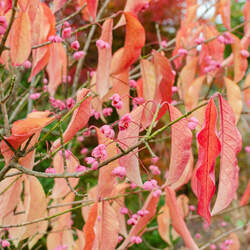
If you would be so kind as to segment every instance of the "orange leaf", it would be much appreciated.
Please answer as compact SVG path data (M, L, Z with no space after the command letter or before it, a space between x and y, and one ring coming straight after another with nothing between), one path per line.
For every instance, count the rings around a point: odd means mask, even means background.
M87 0L87 5L90 16L93 18L94 21L96 19L96 15L98 4L98 0Z
M241 54L241 50L244 49L242 45L241 44L240 39L236 36L232 34L231 34L234 40L233 44L232 45L233 58L234 72L234 82L237 83L243 78L245 74L248 67L248 62L247 58L242 56Z
M112 56L112 37L113 19L107 19L104 23L102 27L102 33L100 39L109 44L110 48L102 48L98 47L98 63L96 75L96 89L97 93L101 99L109 90L110 85L109 83L109 79Z
M228 78L224 77L225 84L227 92L227 99L234 113L235 117L235 123L237 124L238 120L239 121L243 106L240 87L234 82Z
M53 13L54 13L61 9L67 1L68 0L54 0L53 3Z
M98 198L100 198L109 197L117 184L116 177L112 175L112 171L119 165L118 160L116 160L103 167L99 170L98 185ZM98 143L100 144L104 144L106 145L107 157L108 159L115 156L117 153L117 149L115 144L111 139L107 138L103 135L97 127L96 131L98 139Z
M178 207L175 193L171 188L167 187L166 188L166 203L169 208L170 215L172 222L173 227L176 231L183 239L187 248L190 249L194 250L199 249L192 237L183 219L182 213L179 207Z
M124 13L126 20L126 35L124 48L123 52L122 59L112 70L112 74L116 74L120 73L131 66L137 59L140 55L141 54L141 50L145 43L145 31L143 27L136 17L131 13L127 12Z
M240 205L241 206L247 205L248 201L250 198L250 179L249 179L247 188L246 189L242 197L241 196Z
M30 19L27 13L22 11L21 11L18 16L15 20L12 27L11 31L10 40L10 53L11 59L13 64L18 65L20 65L24 63L28 58L31 51L31 26Z
M219 12L221 16L224 26L229 30L231 29L231 1L229 0L220 0L219 3Z
M26 119L14 122L11 131L11 136L5 139L13 146L14 149L18 149L32 134L40 133L41 129L46 126L54 120L54 117L48 117L50 113L49 111L46 111L42 112L34 112L30 113ZM7 164L8 164L14 154L14 153L4 141L2 141L1 144L1 152L4 157L6 165Z
M84 235L85 239L85 243L84 250L92 250L92 249L94 242L96 236L94 228L96 222L98 211L98 202L95 202L91 208L89 213L88 218L83 228Z
M66 74L67 62L67 58L65 50L62 44L60 43L54 43L50 45L49 44L50 51L50 55L48 63L47 68L46 67L49 77L48 91L52 96L55 94L57 87L61 84L63 76L67 75Z
M70 122L68 126L63 135L64 144L65 143L72 139L76 133L86 125L90 117L91 109L91 97L87 97L88 93L89 95L89 90L87 89L82 89L77 92L77 102L78 104L81 100L82 101L79 107L75 110L74 111ZM60 146L60 139L58 139L53 143L52 148L53 150Z
M243 91L244 95L245 103L246 103L249 109L250 109L250 73L249 73L246 78L244 82L244 93Z
M124 12L130 12L136 15L142 10L144 6L150 2L150 0L127 0L126 3L124 10ZM115 28L117 28L123 25L125 25L126 22L124 16L122 16L119 21L116 25Z

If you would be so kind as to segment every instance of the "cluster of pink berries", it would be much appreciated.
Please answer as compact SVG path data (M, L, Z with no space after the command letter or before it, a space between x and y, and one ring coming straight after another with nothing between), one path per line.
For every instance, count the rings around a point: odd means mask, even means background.
M123 105L123 103L119 94L115 93L110 99L112 100L112 106L116 108L117 109L121 109Z
M110 44L101 39L98 39L96 42L96 46L101 49L109 49L110 48Z
M124 114L126 115L122 116L118 124L119 130L121 131L126 130L129 126L130 122L131 124L132 119L130 114Z
M115 170L112 171L112 175L119 177L121 179L125 177L126 175L126 168L122 166L119 166L113 169Z
M1 240L0 238L0 243L3 248L10 247L10 242L7 240Z
M101 133L103 133L105 137L112 139L115 137L115 133L111 126L107 125L103 125L100 129Z
M206 58L206 62L207 66L204 69L204 73L208 73L217 69L220 69L222 66L220 62L213 60L211 56L207 56Z
M92 157L97 158L95 159L100 159L102 161L106 159L107 155L106 146L103 144L99 144L99 145L95 147L92 151Z
M219 36L218 39L218 41L224 44L231 44L235 41L234 40L230 33L229 32L225 32L224 34Z

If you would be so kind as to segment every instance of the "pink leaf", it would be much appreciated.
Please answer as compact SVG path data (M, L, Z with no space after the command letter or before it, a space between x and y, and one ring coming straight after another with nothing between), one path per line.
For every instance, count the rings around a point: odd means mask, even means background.
M54 0L53 3L53 13L54 13L61 9L67 1L68 0Z
M91 97L87 97L88 93L89 95L89 90L87 89L82 89L77 92L77 103L81 102L80 106L74 111L73 115L69 124L66 130L63 135L64 144L65 143L72 139L76 133L86 125L90 117L91 113ZM60 138L53 143L52 148L55 149L60 146Z
M138 142L140 127L141 120L144 107L145 106L139 106L130 113L132 121L130 123L127 129L123 130L118 133L118 140L119 142L121 147L125 150ZM138 160L138 156L137 149L134 150L128 154L120 158L119 161L120 165L125 167L126 168L127 176L131 182L133 182L140 186L141 185L142 185Z
M97 220L97 224L98 232L97 230L98 240L98 249L102 250L111 249L115 249L116 246L118 242L118 238L119 226L118 219L114 209L110 206L109 201L102 201L98 216L101 220Z
M168 176L166 183L168 185L175 184L173 183L177 182L182 175L189 161L192 156L192 133L188 126L188 121L185 117L179 121L171 126L171 155L169 171ZM171 122L177 119L183 114L179 110L172 105L168 104L169 113Z
M134 236L141 236L145 231L147 226L150 221L154 216L156 212L157 205L159 201L159 197L154 197L152 193L147 197L147 198L142 209L143 210L147 210L149 213L139 218L137 224L132 227L128 235L122 244L118 249L121 250L121 249L125 249L126 247L130 242L131 237Z
M47 67L46 69L48 73L49 77L48 91L52 96L55 94L57 87L61 84L63 76L67 75L66 74L67 62L67 58L65 50L62 44L60 43L54 43L49 46L50 48L50 55Z
M228 206L231 202L235 195L238 185L238 175L239 169L236 156L241 149L242 143L242 139L240 134L235 124L235 117L233 113L232 109L228 103L219 94L220 108L220 114L221 132L220 130L221 138L221 149L220 172L220 176L218 193L214 207L211 214L216 214Z
M110 87L109 80L110 71L112 56L112 37L113 19L109 19L104 22L104 23L102 27L102 33L100 39L105 42L109 45L109 48L102 48L98 47L98 63L96 75L96 89L97 93L101 99L109 90L109 85Z
M116 177L112 175L112 171L119 165L118 160L114 160L116 161L113 161L107 165L101 168L100 168L99 172L98 183L98 198L100 198L109 197L117 184ZM111 139L107 138L102 134L98 128L96 128L96 130L98 138L98 143L101 144L106 144L107 156L108 159L115 156L117 153L117 149L115 144Z
M194 192L198 198L198 209L197 211L209 224L211 220L210 205L211 199L215 192L215 180L214 171L215 163L216 159L219 154L221 149L220 142L218 138L216 133L217 111L213 99L210 100L206 108L205 119L205 123L203 128L198 134L197 138L199 145L198 161L196 167L193 178L193 185L192 187Z
M166 188L166 203L169 208L170 215L172 222L173 227L176 231L183 239L187 248L190 249L194 250L199 249L192 237L185 223L183 218L182 213L179 207L178 207L175 193L171 188L167 187Z

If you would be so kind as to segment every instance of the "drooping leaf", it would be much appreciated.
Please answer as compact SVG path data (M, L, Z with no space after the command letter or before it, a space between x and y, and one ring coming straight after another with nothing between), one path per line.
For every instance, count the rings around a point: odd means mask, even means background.
M233 35L232 36L234 41L232 44L233 59L234 73L234 82L237 83L243 78L245 74L248 67L248 63L247 58L241 55L241 50L244 49L239 38L237 36Z
M131 117L131 121L127 129L123 130L118 133L118 143L119 141L121 147L125 150L134 145L138 142L138 138L140 129L140 125L142 117L144 106L140 105L130 113ZM134 150L128 154L120 158L119 161L120 165L126 168L127 177L128 177L130 181L135 183L140 186L142 185L139 166L137 149Z
M220 172L220 176L218 192L215 204L211 214L216 214L228 206L231 202L235 195L238 185L238 177L239 169L237 159L237 155L241 149L242 143L242 139L240 133L237 128L235 124L235 118L232 109L228 103L219 94L220 110L220 123L221 129L220 133L221 139L221 147Z
M240 200L240 206L248 205L247 204L250 198L250 179L249 179L247 187L243 195Z
M11 29L10 40L10 54L12 63L16 65L20 65L24 63L28 58L31 51L31 26L30 19L27 13L22 11L21 11L18 16L15 20Z
M64 163L62 152L59 152L54 156L53 161L53 166L55 169L56 173L64 173L64 167L67 169L67 172L72 173L76 172L76 168L79 164L79 162L77 158L72 154L67 158L66 159L66 166L64 166ZM54 182L54 186L52 191L51 198L56 199L64 197L66 193L72 192L65 179L63 178L56 178ZM68 181L72 188L76 188L75 187L80 179L74 178L69 178Z
M157 205L159 201L159 197L154 197L152 193L147 197L147 198L142 209L145 210L147 210L149 213L139 218L137 224L132 227L128 235L122 244L118 249L119 250L125 249L125 248L128 244L129 243L132 236L141 236L145 231L147 226L150 221L154 216L156 212Z
M87 89L82 89L77 92L77 103L81 102L80 106L75 110L73 114L70 122L68 126L63 135L64 144L65 143L72 139L76 133L86 125L90 117L91 111L91 97L87 95L89 94L89 90ZM60 146L60 138L53 143L52 148L55 149Z
M94 228L96 221L98 213L98 202L95 202L92 206L89 212L88 218L83 228L84 235L85 241L85 243L84 250L92 250L93 245L95 240L96 234Z
M188 121L185 117L179 121L171 126L171 154L169 171L167 179L165 184L170 185L176 183L182 175L185 169L188 164L189 160L192 156L192 133L188 126ZM172 105L168 104L169 113L171 122L177 119L183 114L179 110Z
M198 198L198 207L197 211L209 224L211 219L210 206L211 199L215 192L215 180L214 171L215 163L216 159L220 152L221 148L220 142L218 138L216 133L217 111L213 99L210 100L206 108L205 119L205 123L203 128L198 134L197 139L199 146L198 160L193 177L193 183L192 187L194 192Z
M48 91L52 97L55 93L57 88L61 83L64 75L65 77L66 75L67 62L67 58L65 50L62 44L60 43L53 43L49 45L50 51L49 50L50 55L47 67L46 67L49 77Z
M117 215L112 207L109 203L109 201L102 201L101 206L100 210L99 208L98 218L101 220L97 220L97 224L98 232L97 230L98 242L98 249L102 250L111 249L115 249L116 246L118 242L118 238L119 226Z
M229 0L220 0L219 3L219 12L221 16L224 26L229 30L231 29L231 1Z
M172 222L173 227L175 230L183 239L187 248L190 249L194 250L199 249L192 237L184 221L182 214L181 209L178 207L175 193L170 187L166 187L166 203L169 208L169 211Z
M96 19L96 15L98 4L98 0L87 0L87 5L90 16L93 18L94 21Z
M109 44L110 48L102 48L98 47L98 63L96 75L96 89L97 93L99 96L101 98L106 95L109 90L110 85L109 80L110 71L112 56L112 37L113 19L107 19L104 23L102 27L102 33L100 39Z
M130 12L136 15L142 10L144 6L150 2L150 0L127 0L126 3L124 10L124 12ZM125 25L126 22L124 17L123 15L117 24L116 24L115 28L117 28L123 25Z
M145 31L143 27L136 17L131 13L127 12L124 13L126 20L126 33L125 42L122 59L116 66L116 67L112 69L112 74L116 74L120 73L131 66L137 59L140 55L141 54L141 50L145 43Z
M50 232L48 233L46 245L48 250L53 250L58 247L67 246L68 249L72 249L75 244L73 236L72 225L72 220L71 216L72 216L71 212L67 212L69 213L62 214L55 220L51 220L51 226L52 228ZM49 216L51 216L62 213L66 210L72 209L72 205L70 205L74 200L75 195L73 194L75 193L69 193L64 199L62 198L57 199L52 202L51 205L56 207L50 209L49 212ZM67 205L62 206L58 206L59 204L63 204L63 203Z
M244 93L243 91L244 95L245 102L247 105L249 109L250 107L250 73L249 73L246 78L244 82Z
M243 106L240 87L234 82L228 78L224 77L225 84L227 92L227 98L228 102L232 109L234 113L235 117L235 123L237 124L238 120L239 121Z
M119 164L118 160L115 160L103 167L99 170L98 185L98 198L101 199L99 198L109 197L112 193L117 183L116 177L112 175L112 172ZM117 149L115 144L111 139L107 138L102 134L98 128L96 128L96 131L98 139L98 143L106 145L107 157L107 159L114 157L117 153Z
M36 177L31 176L27 176L24 180L24 183L26 191L26 195L24 201L24 209L27 215L26 216L26 222L27 222L47 217L47 200L43 188L41 184ZM30 237L29 246L30 248L35 245L35 244L46 232L48 224L48 221L42 221L37 223L29 225L26 226L24 234L22 235L22 239L26 239L26 238Z

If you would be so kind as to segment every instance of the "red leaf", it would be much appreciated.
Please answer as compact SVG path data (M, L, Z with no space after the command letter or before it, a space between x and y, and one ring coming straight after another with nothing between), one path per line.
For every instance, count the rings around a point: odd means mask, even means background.
M193 183L197 182L196 183L196 187L194 184L192 188L194 192L198 198L198 209L197 211L209 224L211 220L210 205L211 199L215 192L215 182L214 171L215 163L216 159L220 152L221 147L220 142L216 134L217 111L213 99L210 100L206 108L205 119L205 123L203 129L198 133L197 139L199 144L199 148L198 161L196 165L196 170L193 177L194 178Z
M61 9L67 1L68 0L54 0L53 3L53 13L54 13Z
M110 71L112 56L112 37L113 19L107 19L104 23L102 27L102 33L100 39L104 41L109 44L110 48L102 48L98 47L98 63L96 75L96 89L97 93L99 96L101 98L107 94L109 90L110 85L109 82Z
M63 135L64 144L65 143L72 139L76 133L86 125L90 117L91 111L91 97L86 97L89 93L89 89L82 89L77 92L77 102L78 104L81 100L82 101L79 107L75 110L73 114L70 122L68 126ZM61 145L60 140L61 139L57 139L53 144L52 146L53 150L60 146ZM82 100L85 98L84 102Z
M183 239L187 248L190 249L194 250L199 249L192 237L185 223L183 218L182 213L179 207L178 207L175 193L171 188L167 187L166 188L166 203L169 208L170 215L172 222L173 227L175 230Z
M140 55L141 54L141 50L145 43L145 31L143 27L136 17L131 13L127 12L124 13L126 20L126 35L124 48L123 52L122 59L112 70L112 74L116 74L120 73L131 66L137 59Z
M127 129L123 130L118 133L118 143L119 141L121 147L125 150L130 147L134 145L138 142L140 127L144 106L139 106L130 113L131 117L131 121ZM134 150L128 154L120 158L119 161L120 165L125 167L126 168L127 176L131 182L133 182L140 186L142 185L138 160L138 156L137 149Z
M83 228L84 235L85 239L85 245L84 250L92 250L92 249L94 242L96 236L94 228L96 222L98 211L97 212L98 206L98 202L94 203L90 210L87 221L86 222Z
M239 169L236 156L241 149L242 143L242 139L240 133L237 128L235 124L235 117L233 113L232 109L228 103L219 94L220 108L220 121L221 129L220 133L221 137L221 148L220 171L220 176L218 192L215 204L211 214L216 214L228 206L231 202L235 195L238 185L238 175Z
M98 0L87 0L87 5L89 13L94 20L94 22L96 18L96 14L98 5Z
M63 76L67 75L66 74L67 62L67 58L65 50L62 44L60 43L54 43L49 46L50 48L50 55L48 64L46 68L49 76L48 92L53 96L58 86L61 84Z
M137 224L132 227L128 235L122 244L118 249L119 250L127 249L126 248L127 246L130 242L131 237L134 236L141 236L145 231L147 226L150 221L155 215L157 207L157 205L159 201L159 197L154 197L152 193L147 197L147 198L142 209L145 210L147 210L149 213L138 219ZM130 245L131 246L133 243L130 244Z
M169 170L168 176L166 184L169 185L176 183L182 175L189 161L192 156L192 133L188 126L188 121L185 117L179 121L171 126L171 154ZM179 110L172 105L168 104L169 113L171 122L177 119L183 114Z
M247 205L248 201L250 198L250 179L249 179L247 188L246 189L242 197L241 196L240 205L241 206Z
M30 19L27 13L22 11L21 11L18 16L15 20L11 29L10 40L10 54L12 62L16 65L20 65L24 63L28 58L31 51L31 26Z
M136 15L142 10L145 5L149 3L150 0L127 0L126 3L124 10L124 12L130 12ZM125 19L123 15L117 24L116 24L115 28L117 28L123 25L125 25Z

